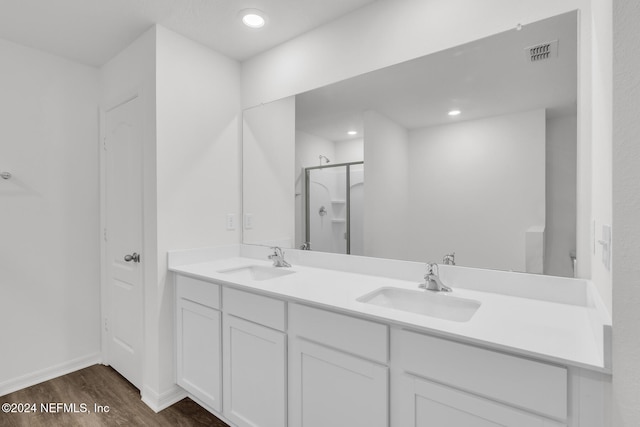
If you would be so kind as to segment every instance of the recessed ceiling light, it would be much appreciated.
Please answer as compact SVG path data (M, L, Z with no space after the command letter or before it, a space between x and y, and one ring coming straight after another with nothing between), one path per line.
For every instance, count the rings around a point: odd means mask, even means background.
M246 9L239 12L242 18L242 22L248 27L253 28L261 28L265 25L266 21L265 15L262 11L255 9Z
M448 115L451 116L456 116L462 113L461 112L460 110L452 110L448 112Z
M352 131L348 131L347 134L350 135L357 135L357 131L351 130Z

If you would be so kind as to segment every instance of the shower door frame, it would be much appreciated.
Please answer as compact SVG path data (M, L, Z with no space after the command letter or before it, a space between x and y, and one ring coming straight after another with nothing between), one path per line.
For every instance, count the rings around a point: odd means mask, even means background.
M347 237L346 248L346 254L350 254L351 238L351 229L350 225L351 219L351 184L351 166L358 165L364 165L364 161L341 163L330 165L324 165L304 168L305 174L305 192L304 196L305 200L305 242L311 243L310 237L310 174L311 170L326 169L340 167L346 167L346 190L345 194L346 214L345 222L346 224L346 230L345 232Z

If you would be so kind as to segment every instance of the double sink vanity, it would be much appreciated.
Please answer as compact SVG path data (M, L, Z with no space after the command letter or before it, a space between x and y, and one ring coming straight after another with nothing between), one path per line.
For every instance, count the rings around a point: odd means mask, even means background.
M420 288L426 271L423 263L288 250L285 257L291 267L276 267L269 247L237 245L226 247L170 252L169 269L175 274L177 382L196 401L232 426L495 426L601 426L605 415L604 393L610 378L610 319L590 281L440 265L439 278L452 292L433 292Z
M479 301L452 296L395 287L381 287L356 299L357 301L412 313L420 314L441 319L463 322L470 320L481 304ZM261 281L275 279L297 273L291 269L274 268L274 265L270 266L255 264L251 261L248 265L217 271L228 276L234 282L240 280Z
M592 281L566 278L587 273L589 263L576 263L594 257L589 234L576 238L580 224L590 224L589 173L592 164L578 164L578 152L591 150L588 139L579 139L579 111L590 111L579 98L579 69L579 12L571 11L497 34L290 96L243 110L242 153L242 245L169 253L169 268L175 276L177 383L195 400L232 426L243 427L406 427L484 427L495 426L600 427L607 424L607 398L611 379L611 320ZM461 262L479 268L425 265L455 247ZM276 251L262 245L269 243L314 250ZM541 49L549 53L541 61L537 54Z

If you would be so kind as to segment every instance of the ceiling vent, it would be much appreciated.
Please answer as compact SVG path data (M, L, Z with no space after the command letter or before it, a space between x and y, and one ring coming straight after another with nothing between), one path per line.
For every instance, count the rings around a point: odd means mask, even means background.
M548 42L525 48L525 52L531 63L532 62L537 62L554 58L558 57L558 40L553 40L555 41Z

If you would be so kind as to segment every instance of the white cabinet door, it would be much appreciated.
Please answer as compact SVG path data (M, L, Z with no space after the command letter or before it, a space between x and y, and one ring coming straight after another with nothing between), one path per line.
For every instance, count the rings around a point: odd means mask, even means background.
M467 393L403 373L403 377L398 391L400 403L393 411L392 418L393 425L412 427L532 427L559 427L564 425L542 417L538 416Z
M180 298L177 303L177 381L179 385L216 411L221 411L221 313L214 309Z
M290 424L295 427L383 427L389 425L388 414L388 368L379 364L337 351L296 337L292 343L290 357Z
M395 365L416 376L423 378L480 396L492 401L502 402L509 406L521 408L529 412L548 416L551 419L566 420L568 407L567 394L568 373L566 368L517 357L489 350L405 330L394 330L392 334L393 344L391 350Z
M225 314L223 339L224 357L224 416L240 427L286 427L286 335L281 332Z

